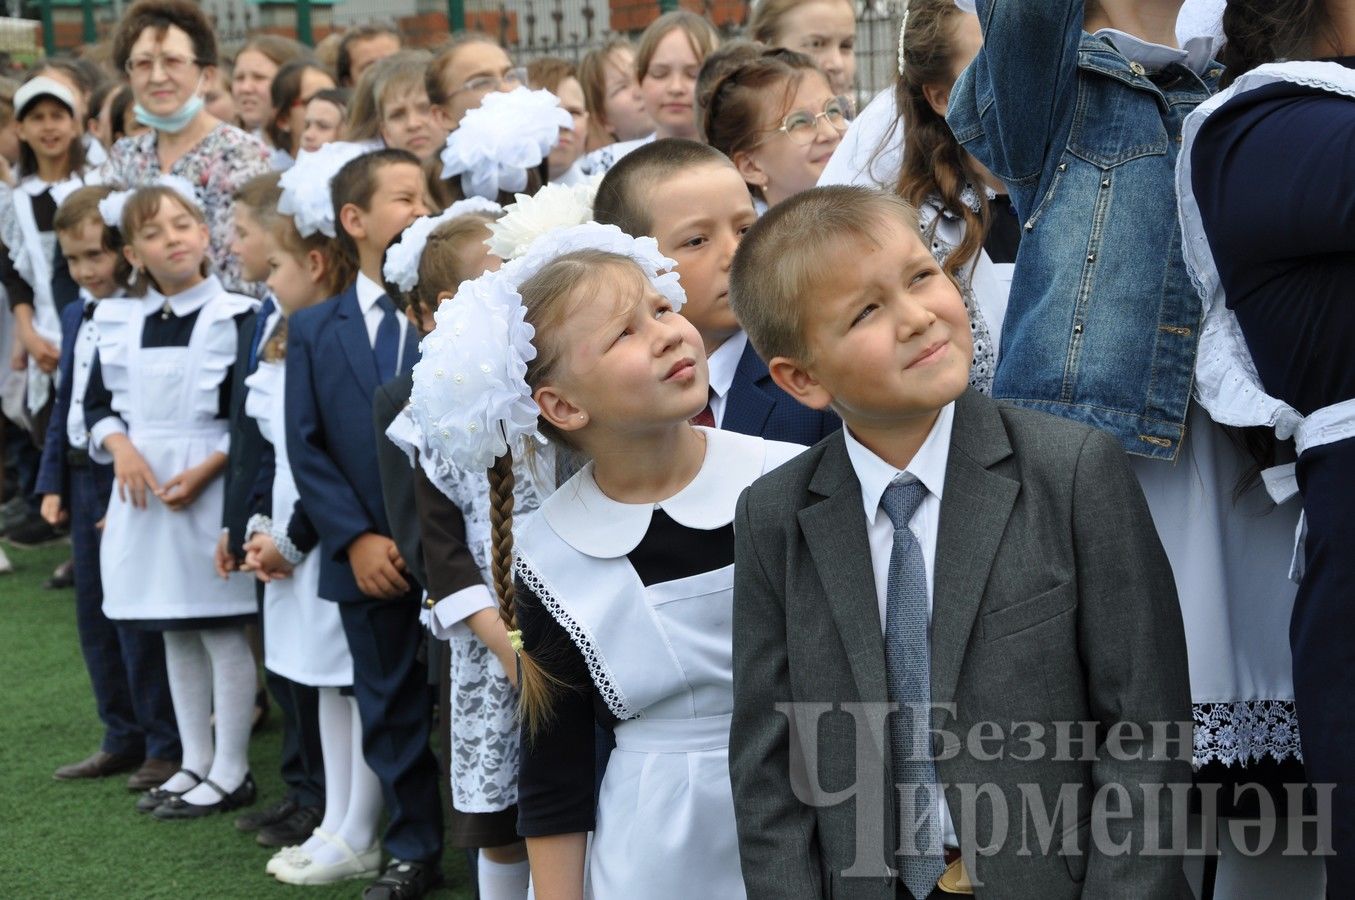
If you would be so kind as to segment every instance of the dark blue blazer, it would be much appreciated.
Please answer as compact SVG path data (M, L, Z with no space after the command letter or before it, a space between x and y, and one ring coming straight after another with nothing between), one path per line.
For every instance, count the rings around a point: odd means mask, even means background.
M59 364L59 383L44 443L36 489L37 494L60 494L63 498L63 506L69 507L69 467L66 454L69 449L67 422L70 407L73 377L72 369L76 335L81 324L84 304L80 302L71 302L63 308L60 315L62 334ZM92 469L101 498L105 504L111 490L114 476L112 466L92 464Z
M721 424L722 429L773 440L812 446L841 427L841 420L832 411L818 411L802 405L775 384L766 365L749 342L740 359L728 394Z
M322 550L319 595L332 601L353 602L368 599L356 585L345 551L352 541L368 532L391 536L384 505L373 419L373 398L379 383L376 363L354 286L318 306L296 312L288 320L286 395L287 445L290 464L302 504L319 532ZM418 341L414 328L407 328L403 358L405 367L413 366L418 354Z

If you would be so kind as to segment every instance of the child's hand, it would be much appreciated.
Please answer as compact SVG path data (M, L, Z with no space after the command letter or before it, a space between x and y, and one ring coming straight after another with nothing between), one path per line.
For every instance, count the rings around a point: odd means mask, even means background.
M294 568L279 552L272 537L261 532L256 532L245 545L246 555L246 566L255 572L257 578L264 583L289 578Z
M373 533L366 533L353 541L348 548L348 558L358 585L365 595L385 599L394 599L408 592L409 585L402 575L405 565L392 539Z
M114 469L120 499L131 503L135 508L145 509L147 505L147 492L158 494L160 489L153 473L144 458L125 435L112 435L104 444L114 456Z
M24 371L27 367L28 354L22 344L16 341L12 349L10 363L11 370L16 371Z
M61 498L59 494L45 494L41 502L40 513L44 521L53 526L57 526L63 523L68 517L61 505Z
M200 464L187 469L170 479L156 494L168 508L174 511L180 511L191 505L203 490L216 477L216 472Z
M214 551L214 567L217 575L223 579L227 579L231 573L237 569L237 561L229 548L229 533L223 530L220 535Z
M59 349L40 335L31 327L19 329L19 336L21 344L27 352L31 356L42 371L49 373L56 371L59 361Z

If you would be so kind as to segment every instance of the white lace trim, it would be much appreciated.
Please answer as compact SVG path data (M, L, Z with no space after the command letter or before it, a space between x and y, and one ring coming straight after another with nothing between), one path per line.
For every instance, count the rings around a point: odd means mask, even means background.
M1279 763L1291 757L1301 762L1303 758L1294 701L1284 700L1250 700L1228 702L1195 704L1192 711L1195 724L1193 762L1196 768L1212 762L1221 762L1228 766L1253 764L1269 756Z
M539 574L534 571L522 556L518 555L514 562L514 573L533 593L552 616L567 632L584 657L594 684L610 711L619 719L623 720L635 717L636 713L632 710L609 667L588 630L567 611Z

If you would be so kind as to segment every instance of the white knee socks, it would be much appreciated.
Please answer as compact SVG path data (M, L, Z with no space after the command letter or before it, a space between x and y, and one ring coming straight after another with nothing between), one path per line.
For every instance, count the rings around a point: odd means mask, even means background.
M317 831L336 836L341 828L350 801L352 709L350 699L341 695L338 688L320 688L318 717L325 778L325 813ZM327 841L314 834L302 844L302 849L312 857L321 847L328 846Z
M529 862L525 860L513 863L499 863L491 861L481 852L477 861L479 897L483 900L523 900L527 897L530 872Z
M383 802L380 782L363 757L361 723L355 699L350 697L340 697L347 705L349 720L349 732L344 750L348 755L350 769L347 800L342 822L332 834L343 841L357 855L369 850L375 843ZM312 860L320 865L332 865L345 857L334 844L325 841L313 847L309 841L305 848ZM325 744L325 754L329 754L329 745ZM330 819L327 809L325 821Z
M213 743L211 726L212 698L211 664L197 631L165 631L163 635L167 676L182 748L181 769L195 773L199 777L207 777L213 763ZM177 773L160 786L165 790L179 792L193 787L196 782L185 774Z
M241 785L249 771L248 752L257 677L254 661L243 626L196 631L210 661L212 694L215 717L215 752L208 778L226 792L233 792ZM223 798L216 791L204 784L184 794L185 802L202 805L215 804Z

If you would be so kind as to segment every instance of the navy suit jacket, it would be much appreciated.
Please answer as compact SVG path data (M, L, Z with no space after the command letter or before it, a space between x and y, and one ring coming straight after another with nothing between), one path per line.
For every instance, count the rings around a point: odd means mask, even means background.
M83 302L72 302L63 307L60 315L62 334L59 364L59 384L44 443L36 489L37 494L61 494L64 506L69 509L69 468L66 455L69 448L67 421L70 408L73 376L72 372L75 341L82 320ZM113 482L113 469L111 465L93 465L93 472L102 499L106 504Z
M347 558L347 547L358 537L369 532L391 536L384 504L373 418L374 395L379 385L376 364L354 285L330 300L291 315L288 325L286 396L287 442L290 465L303 506L319 532L322 550L319 595L332 601L352 602L370 599L358 588ZM403 357L405 367L412 366L418 356L417 337L413 327L406 329Z
M727 398L721 424L722 429L773 440L812 446L841 427L841 421L833 412L814 410L799 403L775 384L765 363L748 342L739 361Z

